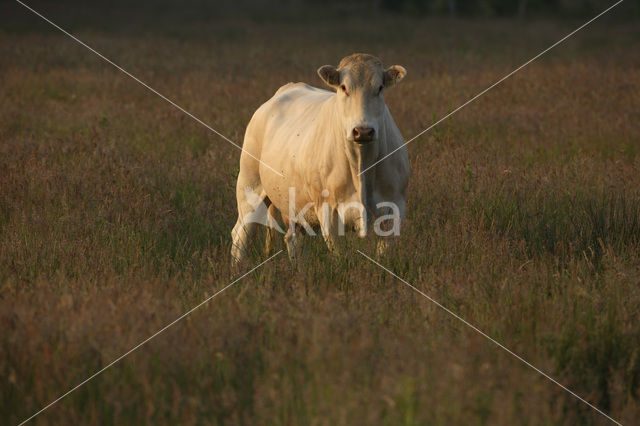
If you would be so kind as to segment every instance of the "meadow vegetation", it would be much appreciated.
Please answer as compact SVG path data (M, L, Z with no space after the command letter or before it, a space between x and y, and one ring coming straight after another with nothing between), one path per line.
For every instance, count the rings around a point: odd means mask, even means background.
M634 24L602 19L408 146L412 170L407 221L397 248L378 261L626 425L640 418L640 56L640 29ZM234 184L238 171L239 151L63 35L16 8L21 21L0 33L0 290L0 419L15 425L237 277L230 265L230 231L236 219ZM350 250L335 258L318 239L310 241L298 269L282 254L36 418L34 424L314 424L318 425L517 424L543 425L605 424L609 421L450 316L354 251L376 252L370 241L350 241ZM212 126L239 143L253 111L287 81L303 81L319 86L316 68L359 50L377 55L388 65L399 63L408 69L407 79L385 95L392 115L408 139L576 27L582 22L421 19L404 17L280 22L234 20L137 26L133 22L107 21L97 30L54 8L48 16ZM254 265L265 259L258 243L250 256Z

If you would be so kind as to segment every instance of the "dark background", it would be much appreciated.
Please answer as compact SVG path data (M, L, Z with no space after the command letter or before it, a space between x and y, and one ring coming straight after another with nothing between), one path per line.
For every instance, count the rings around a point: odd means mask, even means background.
M372 0L292 0L277 2L262 0L228 0L216 1L194 0L151 0L135 1L116 0L112 1L67 1L49 2L35 1L26 3L36 8L41 7L52 13L59 11L66 13L70 25L94 26L99 28L120 18L125 29L131 26L125 23L130 17L141 15L136 21L135 29L146 29L145 21L162 22L167 28L186 21L193 22L235 18L243 18L258 21L265 20L272 21L293 19L306 20L317 20L375 16L380 14L412 16L419 18L427 16L447 16L453 18L503 18L507 19L584 18L594 15L613 5L616 1L594 0ZM7 1L0 4L4 29L17 30L23 27L25 16L16 3ZM640 15L640 0L625 0L618 8L615 19L638 19Z

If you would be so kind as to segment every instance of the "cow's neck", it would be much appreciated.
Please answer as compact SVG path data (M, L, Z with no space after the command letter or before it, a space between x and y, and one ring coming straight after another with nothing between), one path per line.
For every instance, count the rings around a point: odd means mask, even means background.
M371 214L374 210L373 193L375 185L376 172L372 169L363 174L359 174L365 170L375 162L378 156L378 147L377 142L366 144L361 146L352 142L346 141L347 147L347 156L350 166L350 171L353 184L357 192L359 200Z
M382 145L385 142L381 139L367 144L360 145L354 142L347 141L344 137L347 131L339 127L335 127L332 136L334 143L343 144L348 162L353 185L358 195L359 203L360 201L371 214L375 211L373 192L375 187L376 172L375 167L360 175L362 171L366 170L379 159ZM331 122L341 122L340 118L336 116L335 99L335 95L329 99L325 105L325 110ZM381 135L386 134L386 124L383 119L379 129ZM367 216L371 217L374 215L370 214Z

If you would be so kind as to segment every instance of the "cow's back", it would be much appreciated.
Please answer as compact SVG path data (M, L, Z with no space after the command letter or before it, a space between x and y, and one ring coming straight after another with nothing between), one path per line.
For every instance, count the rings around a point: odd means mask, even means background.
M294 123L306 124L306 120L312 122L316 120L325 101L333 95L333 92L313 87L304 83L288 83L277 90L271 99L261 106L256 115L262 115L262 118L269 121L273 128L285 124L290 125Z
M285 148L286 144L299 142L300 138L308 135L317 121L324 102L332 96L333 92L312 87L304 83L288 83L277 90L274 96L257 109L247 127L244 148L265 161L262 157L263 153L263 144L277 143L279 149ZM259 144L259 149L256 149L255 144Z
M288 205L288 187L300 187L308 179L300 174L308 171L313 159L317 157L317 149L320 145L317 140L318 128L325 130L330 124L323 112L326 103L336 93L310 86L304 83L288 83L277 90L273 97L256 110L247 128L243 146L244 150L285 175L281 177L243 152L241 160L241 170L253 176L250 180L259 180L272 202L279 208ZM301 190L300 196L307 191ZM304 202L303 198L295 201Z

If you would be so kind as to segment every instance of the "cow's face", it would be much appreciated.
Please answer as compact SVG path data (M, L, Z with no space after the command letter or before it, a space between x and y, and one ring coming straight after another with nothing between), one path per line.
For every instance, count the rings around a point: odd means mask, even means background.
M385 112L384 91L401 81L406 76L406 70L401 66L395 65L385 69L379 59L373 56L364 54L354 54L343 59L337 68L330 65L324 65L318 69L318 73L325 83L337 90L337 114L345 132L347 141L359 144L366 144L377 140L381 121Z

